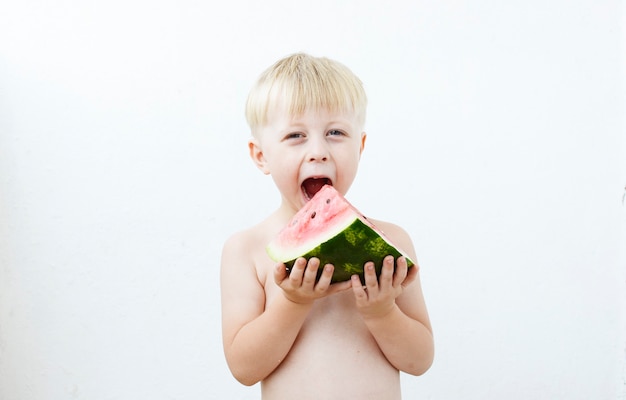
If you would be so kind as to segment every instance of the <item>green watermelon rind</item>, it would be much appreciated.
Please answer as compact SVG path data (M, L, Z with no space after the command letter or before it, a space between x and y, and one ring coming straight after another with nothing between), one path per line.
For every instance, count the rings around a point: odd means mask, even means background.
M414 263L409 257L396 248L371 227L356 217L353 222L333 237L301 255L288 260L279 260L275 255L269 254L277 261L283 261L288 271L290 271L296 259L302 257L308 260L314 256L320 259L320 267L317 274L317 280L321 275L325 264L333 264L335 269L331 281L333 283L348 280L355 274L359 275L361 282L364 283L364 264L370 261L374 262L376 275L380 276L383 259L390 254L396 259L402 255L406 258L408 267L412 267Z

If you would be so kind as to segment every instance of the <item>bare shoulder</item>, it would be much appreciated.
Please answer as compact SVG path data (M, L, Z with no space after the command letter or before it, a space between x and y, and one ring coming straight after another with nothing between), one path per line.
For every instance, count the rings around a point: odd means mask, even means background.
M248 253L250 249L255 247L259 241L256 240L258 236L258 228L255 226L247 229L236 232L229 237L224 243L222 251L223 257L232 255L241 254L243 250L248 250L243 253Z
M224 243L222 250L222 259L221 265L222 273L226 274L234 269L240 274L246 269L250 272L254 272L256 264L258 263L259 256L265 252L265 244L267 240L266 228L264 227L265 223L263 222L259 224L232 234Z
M269 270L273 265L266 252L266 246L281 226L274 213L264 220L246 229L234 233L225 241L222 249L221 262L222 288L234 285L248 289L253 285L262 287Z
M393 243L409 256L413 260L415 260L416 256L413 243L410 236L406 230L400 226L396 224L390 222L378 220L371 220L371 222L387 236L391 241Z
M258 315L262 312L265 301L264 278L266 265L264 262L265 258L265 241L263 225L259 224L250 228L234 233L224 243L222 250L220 272L220 279L222 306L222 324L224 339L231 340L242 324Z
M232 269L232 266L236 265L239 267L247 265L252 266L252 261L251 254L242 250L250 248L250 244L253 244L252 235L249 230L245 230L234 233L225 242L222 249L221 266L222 274L226 273Z

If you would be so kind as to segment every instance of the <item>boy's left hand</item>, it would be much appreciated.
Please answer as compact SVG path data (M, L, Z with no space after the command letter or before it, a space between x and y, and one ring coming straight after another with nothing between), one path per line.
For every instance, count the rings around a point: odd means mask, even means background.
M415 280L418 270L418 266L416 265L409 269L405 257L399 257L396 261L395 271L394 268L394 256L388 256L384 258L380 277L377 279L373 261L366 263L364 268L365 286L362 285L361 281L357 275L352 275L351 280L352 286L356 301L357 308L364 318L375 318L384 316L392 310L395 305L395 299L403 293L405 287Z

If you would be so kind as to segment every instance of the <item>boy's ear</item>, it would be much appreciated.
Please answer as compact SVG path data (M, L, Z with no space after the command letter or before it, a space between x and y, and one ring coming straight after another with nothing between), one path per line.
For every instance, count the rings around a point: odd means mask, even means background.
M249 153L252 160L255 164L264 174L268 175L270 172L267 166L267 162L265 159L260 143L257 138L252 138L248 141Z
M359 154L361 155L364 149L367 136L366 132L362 132L361 135L360 153Z

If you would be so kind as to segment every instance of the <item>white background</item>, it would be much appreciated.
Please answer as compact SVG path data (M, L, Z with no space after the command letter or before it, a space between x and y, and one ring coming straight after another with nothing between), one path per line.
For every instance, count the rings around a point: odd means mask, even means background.
M620 1L599 0L427 1L234 1L215 3L188 0L42 1L4 2L0 7L0 400L145 400L257 399L260 389L241 386L228 372L221 349L218 271L222 243L230 234L262 219L279 204L272 180L256 170L247 154L243 107L248 90L260 72L279 58L299 50L334 58L348 65L364 81L370 100L367 128L369 137L357 180L347 197L367 215L401 224L412 235L422 269L423 285L436 336L436 362L423 377L402 376L405 399L626 399L626 377L626 204L624 7Z

